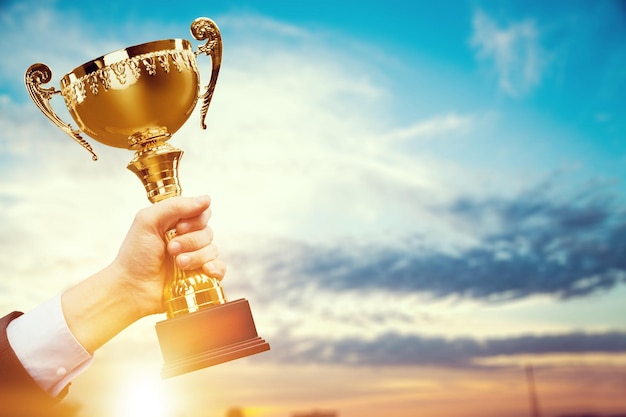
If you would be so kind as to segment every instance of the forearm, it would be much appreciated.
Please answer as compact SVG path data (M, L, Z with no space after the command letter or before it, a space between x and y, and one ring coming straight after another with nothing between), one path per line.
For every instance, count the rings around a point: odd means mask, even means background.
M145 315L138 306L134 298L132 289L124 287L115 264L111 265L83 281L65 291L62 296L62 308L68 326L74 336L88 352L92 353L135 321Z

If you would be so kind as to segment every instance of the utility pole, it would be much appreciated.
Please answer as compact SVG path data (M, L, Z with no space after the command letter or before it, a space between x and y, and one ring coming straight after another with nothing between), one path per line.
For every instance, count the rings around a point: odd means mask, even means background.
M530 417L541 417L538 400L535 388L534 373L533 369L532 364L525 366L526 379L528 388L528 392L530 405Z

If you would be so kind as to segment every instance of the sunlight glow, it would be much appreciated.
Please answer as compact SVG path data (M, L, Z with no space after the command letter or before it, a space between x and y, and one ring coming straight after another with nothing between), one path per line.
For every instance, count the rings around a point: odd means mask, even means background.
M167 395L159 379L145 378L138 380L130 381L126 389L120 397L119 410L118 417L138 417L142 416L159 417L168 417Z

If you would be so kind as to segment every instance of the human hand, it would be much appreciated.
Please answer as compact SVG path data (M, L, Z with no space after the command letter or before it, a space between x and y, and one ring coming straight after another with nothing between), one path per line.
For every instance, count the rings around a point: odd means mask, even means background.
M213 234L212 229L207 224L211 214L209 196L194 197L173 197L154 204L138 212L121 246L113 265L117 270L119 282L131 297L137 309L137 314L141 316L157 313L164 311L163 300L163 288L166 277L166 259L168 252L180 268L185 270L202 269L208 276L222 280L226 269L224 262L219 259L216 247L212 244ZM168 243L164 235L171 230L176 230L175 236Z
M207 224L210 217L210 200L208 196L194 198L184 197L173 197L144 208L137 213L114 261L107 267L68 289L62 295L62 308L68 327L74 336L88 352L93 352L125 328L142 317L164 311L163 290L167 274L168 254L174 257L176 263L183 269L201 269L211 277L222 280L226 269L225 264L218 258L216 247L212 244L213 232ZM176 229L176 236L167 242L165 233Z

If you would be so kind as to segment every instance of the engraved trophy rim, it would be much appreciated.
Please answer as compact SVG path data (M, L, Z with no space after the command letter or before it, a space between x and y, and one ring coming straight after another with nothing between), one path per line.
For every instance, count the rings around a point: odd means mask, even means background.
M120 62L147 54L162 51L178 50L183 51L187 50L193 53L193 47L190 41L180 38L171 38L146 42L115 50L79 65L62 77L61 82L62 87L68 86L79 79L99 70Z

